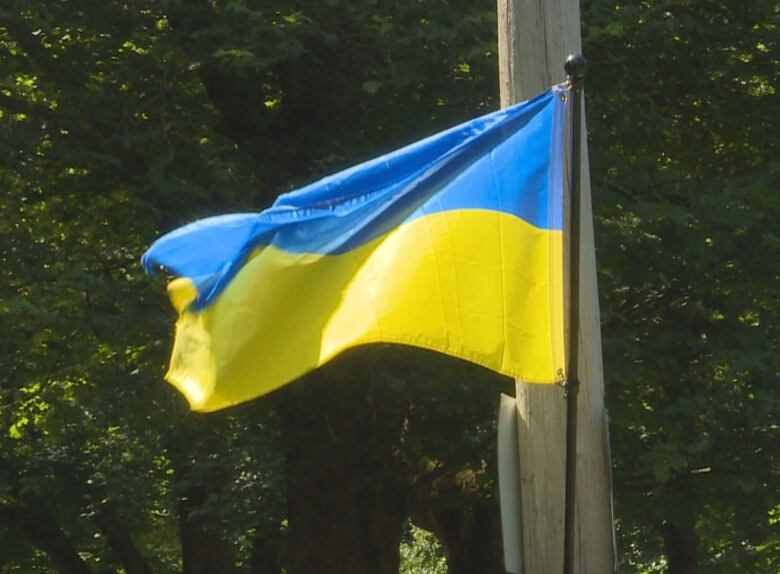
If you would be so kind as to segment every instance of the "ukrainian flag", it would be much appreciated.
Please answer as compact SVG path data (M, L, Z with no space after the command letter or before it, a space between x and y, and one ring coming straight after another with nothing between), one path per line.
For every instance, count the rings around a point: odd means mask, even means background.
M555 383L564 378L562 271L564 89L559 86L529 101L480 117L282 196L264 212L213 217L177 229L157 240L142 258L148 272L160 265L179 277L169 285L169 295L180 316L167 380L183 393L195 411L213 411L266 394L317 368L348 348L375 342L403 343L442 352L530 382Z

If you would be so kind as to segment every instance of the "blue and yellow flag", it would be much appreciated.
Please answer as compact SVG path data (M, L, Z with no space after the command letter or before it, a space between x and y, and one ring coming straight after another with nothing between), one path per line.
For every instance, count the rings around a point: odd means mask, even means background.
M564 379L562 272L564 89L556 87L534 99L473 120L279 197L272 207L260 213L227 215L198 221L167 234L154 243L142 259L149 272L158 264L178 276L169 286L169 295L180 316L167 380L181 391L195 410L213 411L266 394L317 368L348 348L375 342L404 343L445 353L530 382L551 383Z

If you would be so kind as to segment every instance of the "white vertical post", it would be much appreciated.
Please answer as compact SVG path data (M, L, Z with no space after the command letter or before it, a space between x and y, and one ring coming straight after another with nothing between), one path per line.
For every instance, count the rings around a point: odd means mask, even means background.
M502 538L504 542L504 568L508 574L523 574L522 545L518 543L522 539L520 494L521 490L521 480L519 468L518 425L516 402L515 398L502 393L500 397L500 403L497 422L497 448L499 491L499 496L501 511Z
M608 450L606 446L606 413L603 400L604 390L589 173L585 133L583 129L581 175L579 375L581 384L578 401L577 502L576 509L575 570L578 574L602 574L615 571L615 550L613 542ZM552 574L563 571L566 405L561 388L516 382L520 487L523 574ZM498 22L500 86L502 107L524 100L565 79L564 63L568 55L581 53L579 0L498 0ZM510 547L514 542L505 540Z

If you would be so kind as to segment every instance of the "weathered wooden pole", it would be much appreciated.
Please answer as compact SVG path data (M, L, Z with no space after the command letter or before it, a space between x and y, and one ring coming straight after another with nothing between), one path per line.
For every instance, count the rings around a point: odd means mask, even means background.
M579 325L579 372L576 504L573 571L579 574L603 574L616 571L616 553L613 534L607 417L603 399L604 392L589 170L584 129L581 144L580 214ZM521 547L511 555L522 556L522 574L549 574L563 571L566 427L566 405L562 389L516 381L519 458ZM500 92L502 107L524 100L565 79L564 63L568 55L581 53L579 0L498 0ZM505 545L513 545L514 541L504 540Z

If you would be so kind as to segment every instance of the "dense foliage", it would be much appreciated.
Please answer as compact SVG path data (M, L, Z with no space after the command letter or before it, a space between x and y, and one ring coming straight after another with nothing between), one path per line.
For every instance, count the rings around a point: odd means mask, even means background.
M164 296L164 279L148 279L139 268L138 257L158 234L204 215L262 208L283 191L497 106L495 7L492 1L432 0L404 3L381 0L128 0L122 3L81 0L5 1L0 9L0 354L0 572L280 572L307 572L304 558L340 544L368 547L388 571L442 570L442 552L452 568L477 556L484 572L498 571L495 539L494 416L498 393L511 383L474 367L427 353L385 346L359 350L273 396L213 416L194 415L162 380L174 317ZM774 572L780 568L780 444L778 374L778 183L778 9L772 2L657 0L610 2L583 2L583 38L592 69L588 82L590 146L620 551L625 569L632 572ZM343 571L373 571L357 547ZM313 541L336 516L341 524L319 547ZM440 545L417 527L435 532Z
M613 414L613 449L623 557L632 570L640 564L664 563L663 553L683 564L698 563L702 572L770 572L778 570L777 506L780 502L778 446L778 238L774 222L780 212L777 190L780 179L777 142L778 10L773 2L698 2L645 2L615 7L590 2L584 15L586 40L594 67L590 85L591 151L596 202L608 406Z

